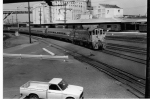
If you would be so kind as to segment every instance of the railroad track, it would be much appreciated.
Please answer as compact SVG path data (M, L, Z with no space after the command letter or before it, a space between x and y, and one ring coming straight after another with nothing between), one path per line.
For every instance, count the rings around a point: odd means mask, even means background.
M146 43L147 42L147 38L145 37L137 38L133 38L129 37L131 38L127 37L129 38L125 37L116 37L118 36L112 37L109 36L104 38L107 40L111 40L120 41L130 42L137 43Z
M117 44L107 43L106 45L106 49L110 49L113 50L111 49L116 50L128 52L135 53L136 54L147 55L147 52L145 48L134 47L132 46L121 45Z
M101 51L104 53L115 56L125 59L133 61L139 63L147 65L146 64L146 60L135 57L123 54L116 52L105 49L106 50Z
M80 61L84 62L92 66L98 70L103 72L107 74L113 78L127 86L128 86L128 89L127 90L131 92L133 94L139 98L143 98L144 97L145 89L144 91L145 85L145 79L140 78L126 72L116 68L113 68L115 67L107 64L93 59L88 56L85 56L79 53L77 53L77 52L63 47L59 45L57 45L53 43L51 43L51 42L41 38L34 37L34 39L36 39L43 42L47 44L51 44L51 46L57 48L57 49L65 51L65 53L72 56L76 59Z

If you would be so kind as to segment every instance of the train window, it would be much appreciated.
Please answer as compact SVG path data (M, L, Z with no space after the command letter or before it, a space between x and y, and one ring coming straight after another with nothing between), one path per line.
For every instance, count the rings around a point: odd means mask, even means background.
M100 30L100 36L102 34L102 30Z
M95 35L97 35L97 30L95 30Z
M101 30L104 35L106 33L102 30Z
M97 35L101 34L100 33L100 31L98 29L97 32L98 30Z
M91 36L91 31L89 33Z
M95 35L95 31L93 31L93 35Z

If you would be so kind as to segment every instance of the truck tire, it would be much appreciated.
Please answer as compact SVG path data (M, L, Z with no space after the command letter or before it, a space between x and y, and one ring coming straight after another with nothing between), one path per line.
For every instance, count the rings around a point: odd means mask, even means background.
M32 95L29 95L29 99L39 99L38 95L34 94L30 94Z
M65 98L68 99L75 99L72 97L67 97L69 98Z

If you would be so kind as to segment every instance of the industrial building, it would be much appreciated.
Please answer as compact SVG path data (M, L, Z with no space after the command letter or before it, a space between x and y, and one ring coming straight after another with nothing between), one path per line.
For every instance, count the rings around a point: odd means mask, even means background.
M43 24L54 23L58 21L59 21L76 20L80 18L81 14L84 14L86 12L87 8L87 0L63 0L65 1L55 0L57 1L52 1L52 6L49 7L46 3L39 3L34 5L33 8L33 23L36 24Z
M87 9L87 1L85 0L65 0L63 1L52 1L52 6L53 4L52 9L52 20L55 21L70 20L75 20L80 18L80 15L85 13ZM65 14L66 12L66 16Z
M33 8L32 13L33 11L33 24L46 24L50 23L51 18L50 15L50 7L45 3L38 3L34 5Z
M118 5L103 4L99 4L96 6L91 6L90 0L58 0L54 1L50 1L52 2L52 6L49 6L45 3L39 3L34 5L33 8L33 24L42 24L59 23L67 23L71 21L73 22L73 21L81 19L97 19L110 18L123 17L123 9L117 6ZM88 9L91 8L93 9Z
M119 17L123 17L123 9L117 6L117 5L103 4L98 4L98 5L93 7L93 16L95 16L97 18L106 18Z

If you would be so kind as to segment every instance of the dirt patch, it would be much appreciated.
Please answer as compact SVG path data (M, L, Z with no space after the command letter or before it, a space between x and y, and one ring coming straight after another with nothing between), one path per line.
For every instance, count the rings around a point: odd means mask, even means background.
M4 49L9 47L10 45L11 47L11 43L9 39L13 38L15 36L12 34L5 34L7 33L3 34L3 47Z
M3 37L3 49L5 49L13 47L20 45L29 43L29 37L24 36L20 35L21 36L16 36L12 34L4 34ZM37 40L33 40L32 38L32 42L35 42Z

